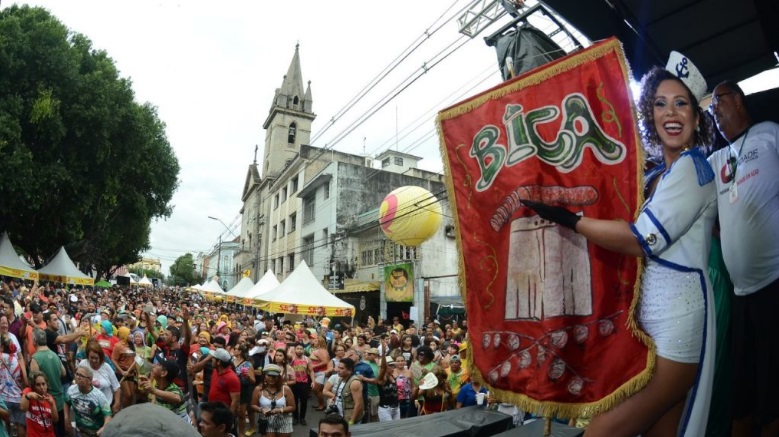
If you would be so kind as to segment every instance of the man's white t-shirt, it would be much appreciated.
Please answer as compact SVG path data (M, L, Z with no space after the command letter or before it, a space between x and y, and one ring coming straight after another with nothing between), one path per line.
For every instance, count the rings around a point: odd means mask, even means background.
M708 158L716 176L718 208L724 261L735 288L735 295L745 296L764 288L779 277L779 124L772 122L762 122L752 126L743 134L734 140L729 147L722 148ZM728 181L730 174L729 158L738 156L734 181ZM731 192L733 184L737 184L735 197Z

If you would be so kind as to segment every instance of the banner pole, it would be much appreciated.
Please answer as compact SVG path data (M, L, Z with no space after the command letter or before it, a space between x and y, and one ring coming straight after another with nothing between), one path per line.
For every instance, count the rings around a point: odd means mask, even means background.
M544 436L545 437L547 437L551 435L551 430L552 422L551 418L547 417L545 417Z

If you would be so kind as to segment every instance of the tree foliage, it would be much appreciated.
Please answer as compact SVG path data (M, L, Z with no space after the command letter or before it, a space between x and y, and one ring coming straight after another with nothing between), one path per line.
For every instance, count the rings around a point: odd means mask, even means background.
M133 273L141 277L141 278L145 276L150 279L155 278L160 279L164 279L164 275L160 272L155 270L149 269L137 268L133 268L128 270Z
M88 37L70 31L45 9L13 5L0 12L0 161L3 166L0 177L3 194L0 198L0 230L8 230L12 239L38 266L64 244L71 256L87 271L90 267L105 275L111 267L135 261L141 252L148 250L151 219L170 217L173 208L170 202L178 183L179 163L167 139L164 126L153 105L136 103L130 80L120 77L112 59L104 51L94 50Z
M196 280L194 268L194 259L192 253L186 253L185 255L179 256L169 268L170 274L169 278L172 282L172 285L184 286L193 285L197 282Z

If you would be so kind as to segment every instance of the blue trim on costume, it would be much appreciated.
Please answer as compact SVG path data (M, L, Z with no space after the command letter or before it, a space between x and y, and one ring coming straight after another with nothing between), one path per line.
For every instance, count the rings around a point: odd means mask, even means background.
M671 237L659 221L654 215L648 207L643 212L647 214L647 216L650 220L657 228L665 240L667 245L670 246L672 243Z
M652 183L658 176L662 174L665 169L665 162L659 164L651 169L647 170L644 175L644 183L645 181L644 190L644 196L650 199L653 196L649 196L648 190Z
M648 257L652 255L652 250L646 242L644 238L640 234L634 224L630 222L629 227L634 236L638 241L640 245Z
M707 330L709 305L705 278L703 270L684 266L665 260L655 256L650 257L659 264L672 269L683 272L698 273L701 284L701 289L703 293L704 301L703 335L700 355L694 384L680 424L679 431L677 435L684 436L690 420L703 368L704 357L706 352L706 342L708 334Z
M713 181L715 177L714 171L703 153L698 146L688 151L682 153L682 155L688 154L693 161L696 170L699 186L703 186Z

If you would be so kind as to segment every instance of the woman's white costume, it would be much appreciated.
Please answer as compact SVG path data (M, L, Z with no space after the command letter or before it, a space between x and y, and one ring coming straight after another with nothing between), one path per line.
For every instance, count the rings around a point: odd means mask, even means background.
M638 220L630 227L646 254L645 270L641 284L641 295L636 316L643 330L654 339L659 357L685 363L700 363L695 383L690 393L679 430L679 436L704 436L707 421L714 370L715 326L714 300L708 277L708 261L712 228L717 212L716 188L713 171L700 150L696 148L685 152L666 170L664 163L647 174L647 185L659 178L653 195L646 200Z

